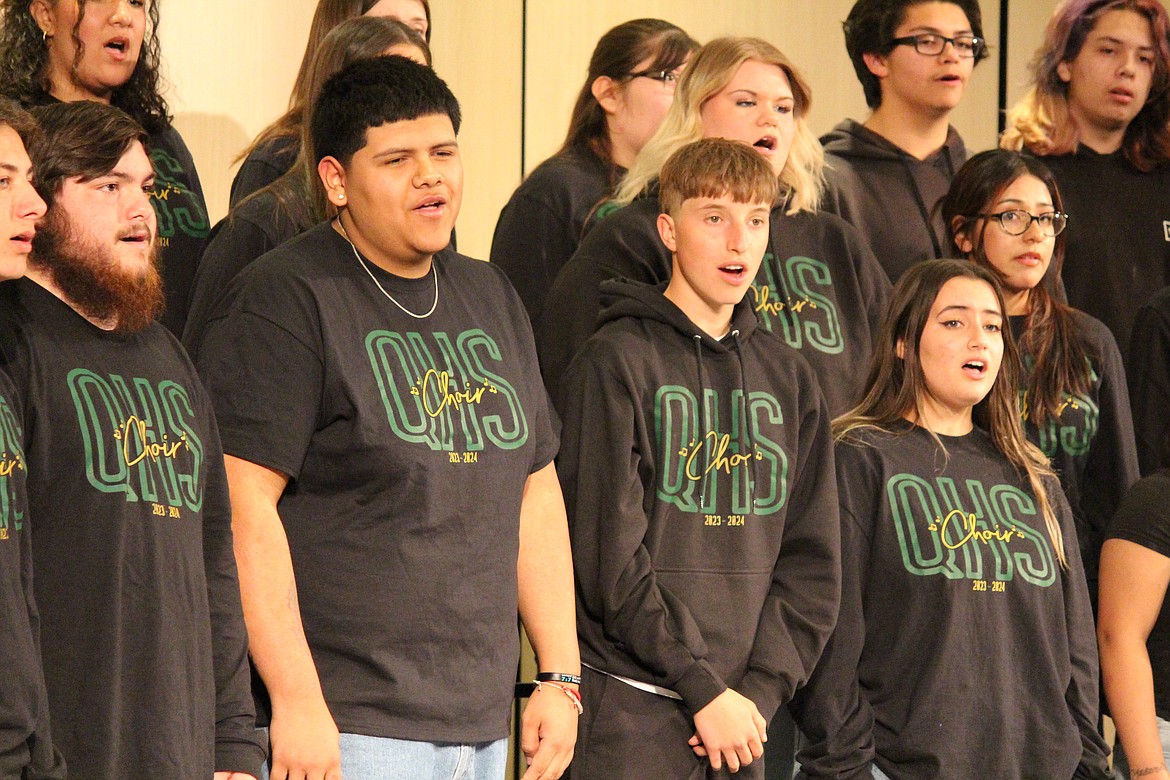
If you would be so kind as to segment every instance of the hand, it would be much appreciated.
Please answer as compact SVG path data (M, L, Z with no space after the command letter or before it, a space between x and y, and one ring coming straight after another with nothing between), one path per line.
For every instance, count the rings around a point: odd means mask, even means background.
M251 774L239 772L214 772L214 780L258 780L255 776Z
M339 732L324 701L320 699L302 706L293 708L274 707L270 727L270 739L272 758L271 780L341 780Z
M767 741L766 729L767 723L754 703L732 689L727 689L694 715L696 733L688 742L697 755L706 756L714 770L719 771L726 762L728 771L733 773L763 756L763 742Z
M577 736L578 714L575 705L563 691L550 684L546 684L531 694L522 716L521 745L529 766L521 780L557 780L571 761Z

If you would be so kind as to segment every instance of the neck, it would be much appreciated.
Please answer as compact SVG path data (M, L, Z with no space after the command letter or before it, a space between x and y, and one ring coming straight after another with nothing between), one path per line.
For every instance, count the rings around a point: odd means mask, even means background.
M1029 314L1031 310L1030 293L1031 289L1016 290L1012 290L1005 288L1004 293L1007 312L1009 316L1016 316Z
M90 316L69 299L54 281L51 275L41 268L30 265L26 273L27 277L63 302L92 325L104 331L113 331L117 326L117 319L98 319Z
M948 137L950 111L935 115L926 116L919 112L895 109L884 103L864 122L865 127L881 136L919 160L925 159L943 147Z
M429 273L433 260L433 254L403 259L391 257L379 251L363 238L360 229L356 228L347 208L343 208L333 222L333 229L341 235L360 255L360 259L377 266L388 273L404 278L416 279L424 277Z
M61 101L67 103L82 100L86 100L109 104L112 92L99 95L81 87L72 79L69 73L62 73L53 67L50 71L48 78L50 85L49 94Z
M1080 115L1076 107L1070 104L1069 111L1075 121L1078 130L1080 143L1086 146L1099 154L1105 155L1114 153L1121 148L1128 125L1117 128L1103 128L1088 121Z
M611 129L609 132L609 139L611 151L611 158L614 164L620 167L628 170L633 164L637 156L638 152L621 134L616 132Z
M964 436L973 430L972 408L968 407L953 409L943 406L928 397L921 400L920 404L921 410L912 410L905 415L905 419L934 433L947 436Z
M717 340L729 333L734 305L726 304L710 305L692 294L681 290L672 281L679 276L675 274L663 293L666 298L671 301L697 326L706 334Z

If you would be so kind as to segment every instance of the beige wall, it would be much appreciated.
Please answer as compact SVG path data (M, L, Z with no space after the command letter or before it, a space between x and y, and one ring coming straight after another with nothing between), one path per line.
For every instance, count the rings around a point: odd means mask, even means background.
M450 83L464 106L465 125L461 136L467 173L463 212L459 221L460 249L474 256L486 257L497 213L521 178L521 151L529 170L560 145L573 99L584 79L588 58L596 39L610 26L635 17L654 16L671 20L702 41L724 34L755 34L773 41L801 68L813 88L814 104L809 123L820 134L844 117L864 118L864 100L844 50L841 24L853 0L739 0L722 4L717 14L709 0L527 0L527 40L524 38L523 0L432 0L436 70ZM256 133L284 109L303 49L316 0L168 0L164 10L163 43L177 123L195 154L213 219L225 214L232 159ZM954 122L973 151L991 146L995 141L999 2L981 4L992 56L978 68ZM1053 0L1011 0L1009 102L1019 95L1026 77L1025 67L1054 4ZM523 111L521 94L525 43L527 50L527 105Z

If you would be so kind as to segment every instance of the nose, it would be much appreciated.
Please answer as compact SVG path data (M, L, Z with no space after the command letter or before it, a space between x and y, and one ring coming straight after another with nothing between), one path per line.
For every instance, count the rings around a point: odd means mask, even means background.
M47 208L45 203L31 182L25 181L19 188L17 203L18 214L20 218L28 220L39 220L45 215Z
M1042 231L1039 220L1033 218L1029 220L1029 223L1023 235L1025 241L1032 242L1039 242L1047 238Z
M747 237L747 225L729 223L727 239L727 245L729 250L736 253L743 253L746 249L748 244Z
M129 0L116 0L111 14L110 21L112 24L123 25L129 25L132 21L132 15Z
M1139 60L1139 55L1136 50L1132 49L1125 52L1119 68L1119 74L1129 76L1136 74Z
M938 55L941 60L945 62L958 62L960 58L956 47L952 39L943 42L943 49Z
M438 168L429 157L424 157L421 161L414 177L414 186L419 187L432 187L438 185L442 180L442 175Z
M984 349L989 346L991 337L989 333L985 328L986 323L977 320L971 325L970 344L971 348Z
M152 201L152 194L159 185L151 185L150 190L134 188L129 188L130 195L126 207L127 217L135 222L144 220L149 222L155 219L155 213Z

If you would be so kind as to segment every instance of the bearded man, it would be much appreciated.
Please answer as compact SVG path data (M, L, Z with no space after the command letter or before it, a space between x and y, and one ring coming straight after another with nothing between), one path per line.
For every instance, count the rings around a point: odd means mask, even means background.
M32 543L45 677L55 741L76 777L244 778L257 775L264 751L254 738L254 718L223 459L210 403L180 344L155 320L164 299L153 250L157 221L149 198L154 178L143 129L119 109L91 102L72 102L37 109L45 137L33 150L37 189L49 208L35 235L26 278L0 284L0 360L22 397L29 510L37 522Z

